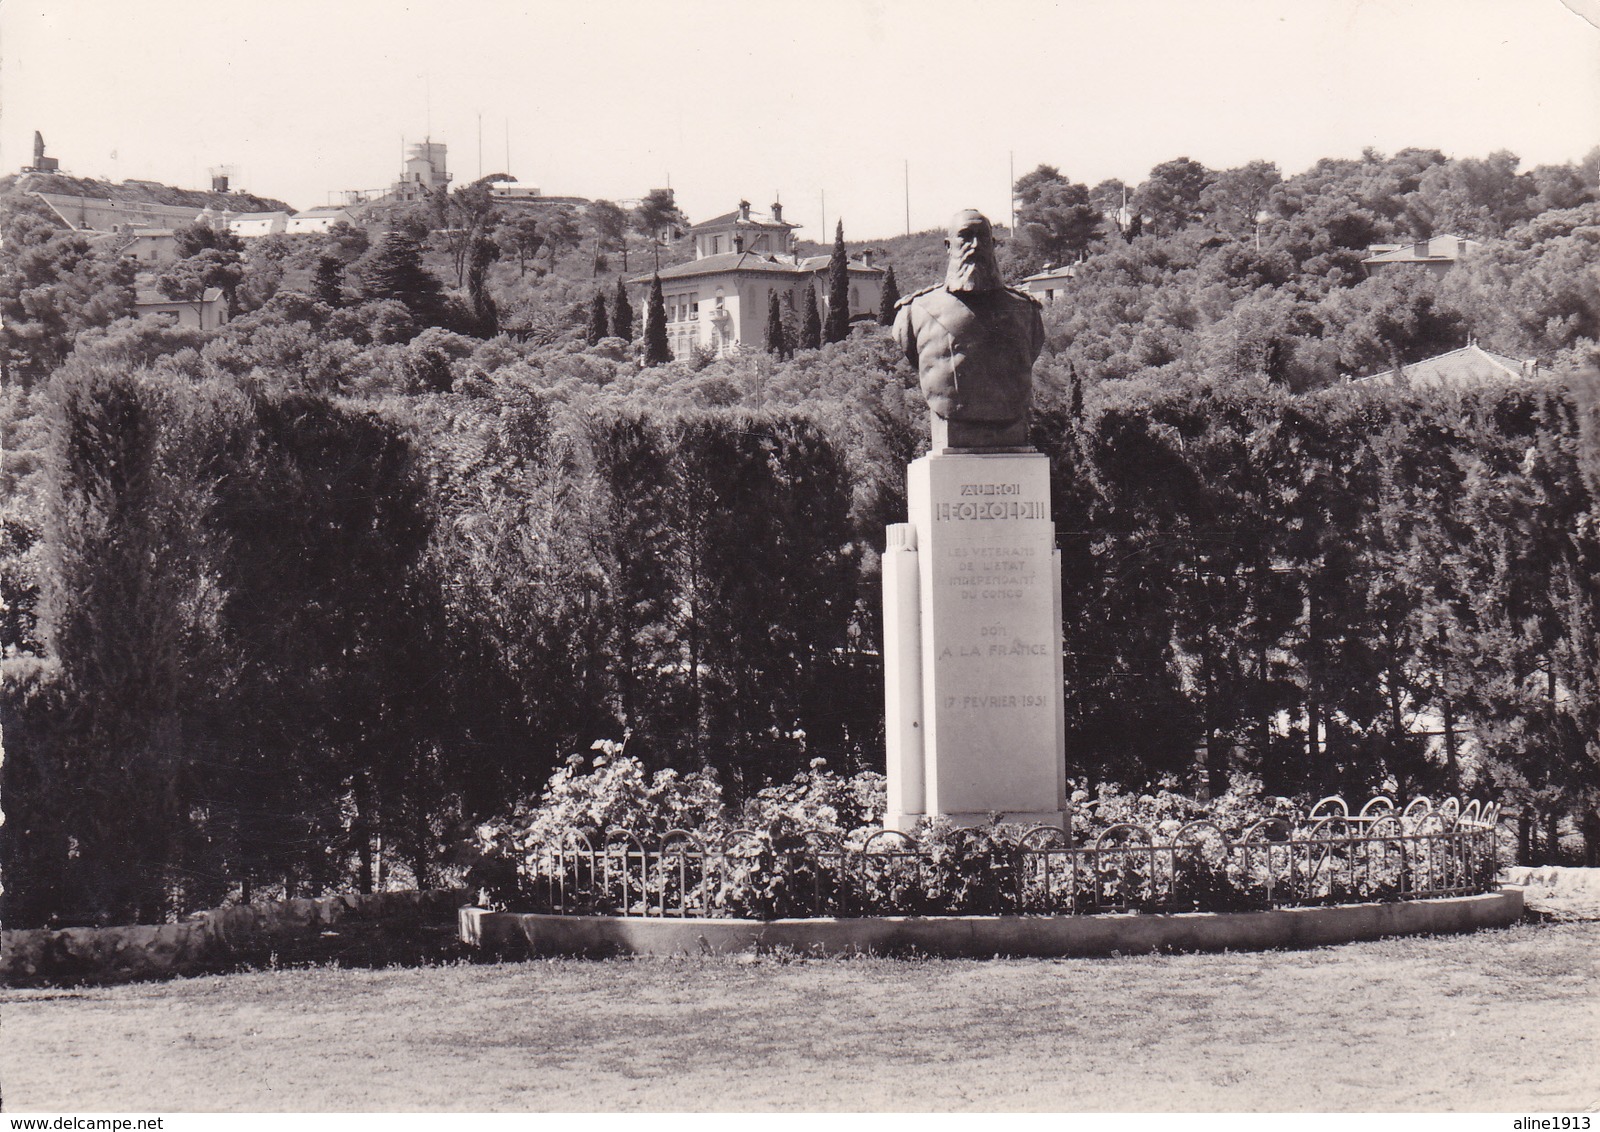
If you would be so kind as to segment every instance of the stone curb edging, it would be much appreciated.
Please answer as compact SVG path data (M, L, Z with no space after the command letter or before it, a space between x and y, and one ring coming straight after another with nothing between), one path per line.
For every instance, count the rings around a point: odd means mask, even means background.
M469 906L459 909L459 937L467 945L501 957L720 954L781 947L809 953L915 952L948 957L1054 957L1184 951L1295 949L1399 935L1459 933L1514 924L1523 914L1523 890L1507 885L1496 892L1465 897L1237 913L1192 913L1128 915L829 918L764 921L729 919L673 919L497 913Z
M105 984L225 971L244 964L269 962L275 955L282 962L321 962L371 954L381 955L388 936L403 935L407 926L448 925L448 916L466 893L460 889L340 895L210 909L180 923L0 931L0 985L15 987L55 984Z

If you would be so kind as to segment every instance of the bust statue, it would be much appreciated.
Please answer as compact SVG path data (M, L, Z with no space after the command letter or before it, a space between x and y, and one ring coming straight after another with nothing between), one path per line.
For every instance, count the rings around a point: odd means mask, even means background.
M945 242L948 258L945 281L900 299L892 333L908 360L918 369L920 385L932 413L933 449L1027 448L1027 420L1032 398L1032 369L1045 341L1039 302L1029 294L1001 284L991 224L980 212L968 209L954 215Z

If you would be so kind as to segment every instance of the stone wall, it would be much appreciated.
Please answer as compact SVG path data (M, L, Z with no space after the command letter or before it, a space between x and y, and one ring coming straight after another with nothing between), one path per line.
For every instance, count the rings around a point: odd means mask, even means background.
M212 909L176 924L0 931L0 985L15 986L121 982L223 971L249 965L333 962L361 966L442 958L455 954L455 915L465 898L464 889L334 896Z

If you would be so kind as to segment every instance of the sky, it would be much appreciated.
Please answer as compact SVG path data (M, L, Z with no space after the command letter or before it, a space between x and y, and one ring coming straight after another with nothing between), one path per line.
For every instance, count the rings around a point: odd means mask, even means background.
M841 218L852 241L941 226L956 209L975 206L1004 223L1012 179L1045 162L1090 185L1112 176L1136 185L1155 164L1183 155L1221 169L1264 158L1291 175L1321 159L1425 145L1462 158L1509 148L1529 167L1577 160L1600 143L1600 32L1596 0L763 0L601 0L530 3L501 0L234 0L3 0L0 4L0 171L28 165L36 128L66 173L207 187L212 166L233 166L235 186L305 208L326 204L337 190L383 188L397 176L404 142L445 141L456 182L505 171L549 194L628 200L669 184L692 221L780 198L803 238L818 239Z

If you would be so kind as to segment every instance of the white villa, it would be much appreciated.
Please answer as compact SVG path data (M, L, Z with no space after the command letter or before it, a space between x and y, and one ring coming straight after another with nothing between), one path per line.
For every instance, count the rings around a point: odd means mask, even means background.
M800 226L784 221L781 204L774 203L768 216L754 214L748 201L740 201L737 210L693 226L690 231L695 241L696 260L659 271L665 303L669 346L675 359L685 357L695 348L713 348L720 355L764 347L771 294L792 296L797 310L804 311L804 288L813 287L823 319L827 316L827 272L830 256L800 257L793 252L793 231ZM870 265L870 257L849 263L851 319L876 316L882 296L884 269ZM637 310L647 311L651 274L629 280L640 292Z

